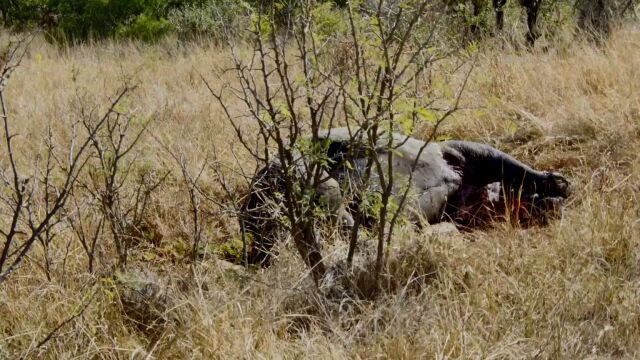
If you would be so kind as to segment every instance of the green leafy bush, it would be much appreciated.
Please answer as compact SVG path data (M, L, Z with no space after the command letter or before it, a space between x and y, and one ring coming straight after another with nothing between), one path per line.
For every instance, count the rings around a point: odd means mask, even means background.
M85 39L91 37L100 38L109 36L114 34L119 26L130 19L142 14L149 2L144 0L52 0L49 3L49 8L59 16L59 30L68 37L74 39Z
M172 9L193 1L185 0L0 0L0 12L4 25L12 27L19 30L28 27L41 27L56 38L65 38L75 40L83 40L89 38L103 38L113 36L121 37L125 36L152 40L172 30L166 19L166 14Z
M203 36L218 38L225 36L235 36L247 29L250 22L251 15L261 11L265 14L270 14L285 22L291 13L295 13L302 2L286 0L103 0L0 0L0 16L4 25L19 30L30 27L41 27L54 39L68 39L72 41L81 41L91 38L134 38L146 41L153 41L174 31L183 39L191 39ZM334 31L337 23L332 23L331 15L337 15L334 4L344 5L345 1L317 1L319 16L326 16L321 33Z
M312 15L315 25L314 33L319 37L324 38L334 36L340 37L346 35L348 31L348 21L347 14L339 9L337 9L333 2L326 2L319 5L313 10Z
M41 24L41 16L46 13L48 0L0 0L0 12L5 25L12 26L21 29Z
M250 8L248 4L241 0L207 0L209 1L196 2L171 10L168 14L168 20L175 29L181 39L190 39L202 36L221 38L230 33L239 30L246 26L246 21Z
M145 14L141 14L128 24L119 26L116 35L119 38L128 38L139 39L145 41L153 41L158 39L171 32L174 28L172 24L167 20L163 18L157 19L154 18Z

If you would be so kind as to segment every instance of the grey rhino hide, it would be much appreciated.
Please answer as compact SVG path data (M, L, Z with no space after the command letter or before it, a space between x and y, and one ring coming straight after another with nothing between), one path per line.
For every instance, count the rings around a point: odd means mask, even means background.
M407 207L410 217L414 220L423 219L431 223L438 222L443 209L449 197L453 196L462 184L461 174L447 163L438 143L429 143L420 154L421 147L426 146L424 142L416 139L398 134L392 134L394 186L392 191L396 196L402 194L410 175L412 167L417 160L407 201ZM363 134L352 129L344 128L335 128L320 133L318 138L330 140L329 155L334 161L333 166L329 171L332 176L338 179L338 183L347 184L346 189L347 194L354 189L363 175L367 160L363 156ZM386 174L388 156L389 137L381 134L376 145L376 154ZM372 169L368 192L381 191L377 170Z
M539 208L544 212L546 207L555 207L570 195L570 186L568 181L560 174L535 170L512 157L488 145L465 141L445 141L426 144L420 140L398 134L393 134L393 151L394 195L401 195L414 165L414 170L407 202L407 209L412 220L423 219L430 223L434 223L445 220L456 220L465 209L475 206L478 201L490 202L504 207L504 195L511 197L519 195L518 201ZM320 140L328 139L331 143L329 147L329 155L334 161L329 173L341 183L347 194L353 187L349 185L356 182L362 177L367 160L363 157L363 134L356 129L335 128L319 133ZM376 150L378 158L386 170L389 144L389 136L383 134L379 138ZM380 187L376 177L372 175L368 191L379 191Z
M240 217L240 226L252 238L252 245L247 254L249 264L269 265L271 258L273 246L281 235L279 231L282 226L281 222L284 217L284 210L282 202L276 194L285 192L285 186L282 177L282 167L279 161L273 160L254 175L249 193L242 205ZM346 211L340 185L337 180L331 177L325 170L320 173L320 181L316 190L315 202L324 204L331 220L349 228L353 224L353 217ZM298 153L294 153L295 170L299 178L305 174L305 159Z

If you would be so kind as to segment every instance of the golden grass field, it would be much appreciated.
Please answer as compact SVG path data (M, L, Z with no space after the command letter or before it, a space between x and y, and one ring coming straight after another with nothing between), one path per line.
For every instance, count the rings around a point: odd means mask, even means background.
M578 41L541 51L525 52L493 45L483 48L463 99L463 109L441 128L443 136L487 142L540 169L562 171L574 184L574 193L561 218L548 226L525 229L502 223L491 229L438 236L403 226L395 236L384 293L375 300L343 303L318 295L293 247L285 244L275 265L265 270L244 272L208 253L191 269L184 249L189 246L191 223L188 196L179 169L162 144L185 157L190 170L196 172L205 160L234 163L234 134L199 75L215 85L234 78L217 79L212 70L230 63L225 47L194 45L190 47L104 43L61 50L37 38L6 89L12 129L20 135L15 141L19 164L27 173L42 150L48 124L60 140L69 136L69 125L79 118L81 107L104 106L127 78L139 85L126 100L127 111L153 121L136 150L138 164L157 174L172 173L154 196L149 219L164 237L157 247L142 244L132 252L129 268L158 279L166 305L154 330L142 331L124 311L120 292L108 274L114 262L108 236L100 239L101 248L95 274L87 273L86 256L69 229L62 227L50 247L51 282L42 270L42 246L36 244L24 264L0 288L0 359L35 358L198 358L413 358L511 359L534 358L640 358L640 128L640 27L628 26L615 32L603 49ZM211 249L238 236L236 222L204 200L203 241ZM347 253L344 241L328 241L323 248L329 260ZM36 346L53 329L89 303L84 313L65 324L41 348ZM224 195L215 185L215 173L206 170L200 182L215 194Z

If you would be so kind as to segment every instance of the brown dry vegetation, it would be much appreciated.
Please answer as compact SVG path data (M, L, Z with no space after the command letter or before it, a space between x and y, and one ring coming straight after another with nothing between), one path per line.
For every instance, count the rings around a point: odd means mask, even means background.
M110 243L105 237L95 275L86 273L86 256L69 230L63 230L52 245L52 281L47 280L42 268L42 249L36 244L28 260L0 288L0 358L36 357L53 358L596 358L640 357L640 164L640 28L630 26L616 32L603 50L577 42L542 52L519 52L490 44L482 51L464 98L464 108L442 128L442 135L488 142L539 168L561 170L575 183L575 193L562 218L546 227L523 229L504 224L490 230L436 236L404 226L395 236L384 294L373 301L344 302L317 294L293 248L285 244L274 267L248 274L217 259L211 251L238 236L235 221L205 201L203 260L191 270L186 254L191 230L188 196L178 168L157 139L185 157L194 172L207 158L234 164L234 135L200 78L200 73L214 84L233 79L214 79L212 69L229 63L225 48L195 46L187 47L103 43L64 51L37 40L6 90L14 129L21 134L15 144L21 167L30 168L42 146L48 124L62 137L83 106L105 104L127 78L140 84L124 105L138 117L155 119L137 150L137 166L157 174L172 173L154 197L148 220L163 237L160 245L140 244L133 252L129 267L154 278L162 304L156 314L134 315L112 278L99 275L109 272L114 262ZM94 296L85 312L61 328L43 347L34 348L53 328L80 310ZM344 241L328 241L323 249L330 259L346 254ZM210 192L223 196L209 170L200 181ZM151 328L136 325L146 317L156 322ZM254 165L245 162L250 173Z

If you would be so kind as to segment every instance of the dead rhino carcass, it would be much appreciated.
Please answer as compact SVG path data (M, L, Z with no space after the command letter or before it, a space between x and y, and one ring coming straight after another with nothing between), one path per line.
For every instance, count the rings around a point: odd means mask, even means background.
M488 145L465 141L446 141L429 143L399 134L394 134L392 139L383 134L379 138L375 151L378 160L386 170L390 142L393 149L394 196L401 196L411 175L411 181L406 203L406 210L409 218L418 223L425 221L430 224L446 221L451 221L463 227L483 225L503 215L513 214L515 218L525 221L533 221L546 218L548 214L556 212L571 192L569 182L559 173L535 170L503 152ZM328 142L327 156L330 160L326 172L326 179L316 191L318 198L324 198L332 215L347 225L351 225L359 194L354 192L362 178L366 165L364 133L355 129L335 128L320 133L319 140ZM252 263L268 264L271 249L277 239L278 222L274 220L278 202L274 195L283 191L279 162L272 161L255 175L249 195L243 205L241 221L247 233L251 235L253 243L248 260ZM367 188L368 194L381 191L375 168Z

